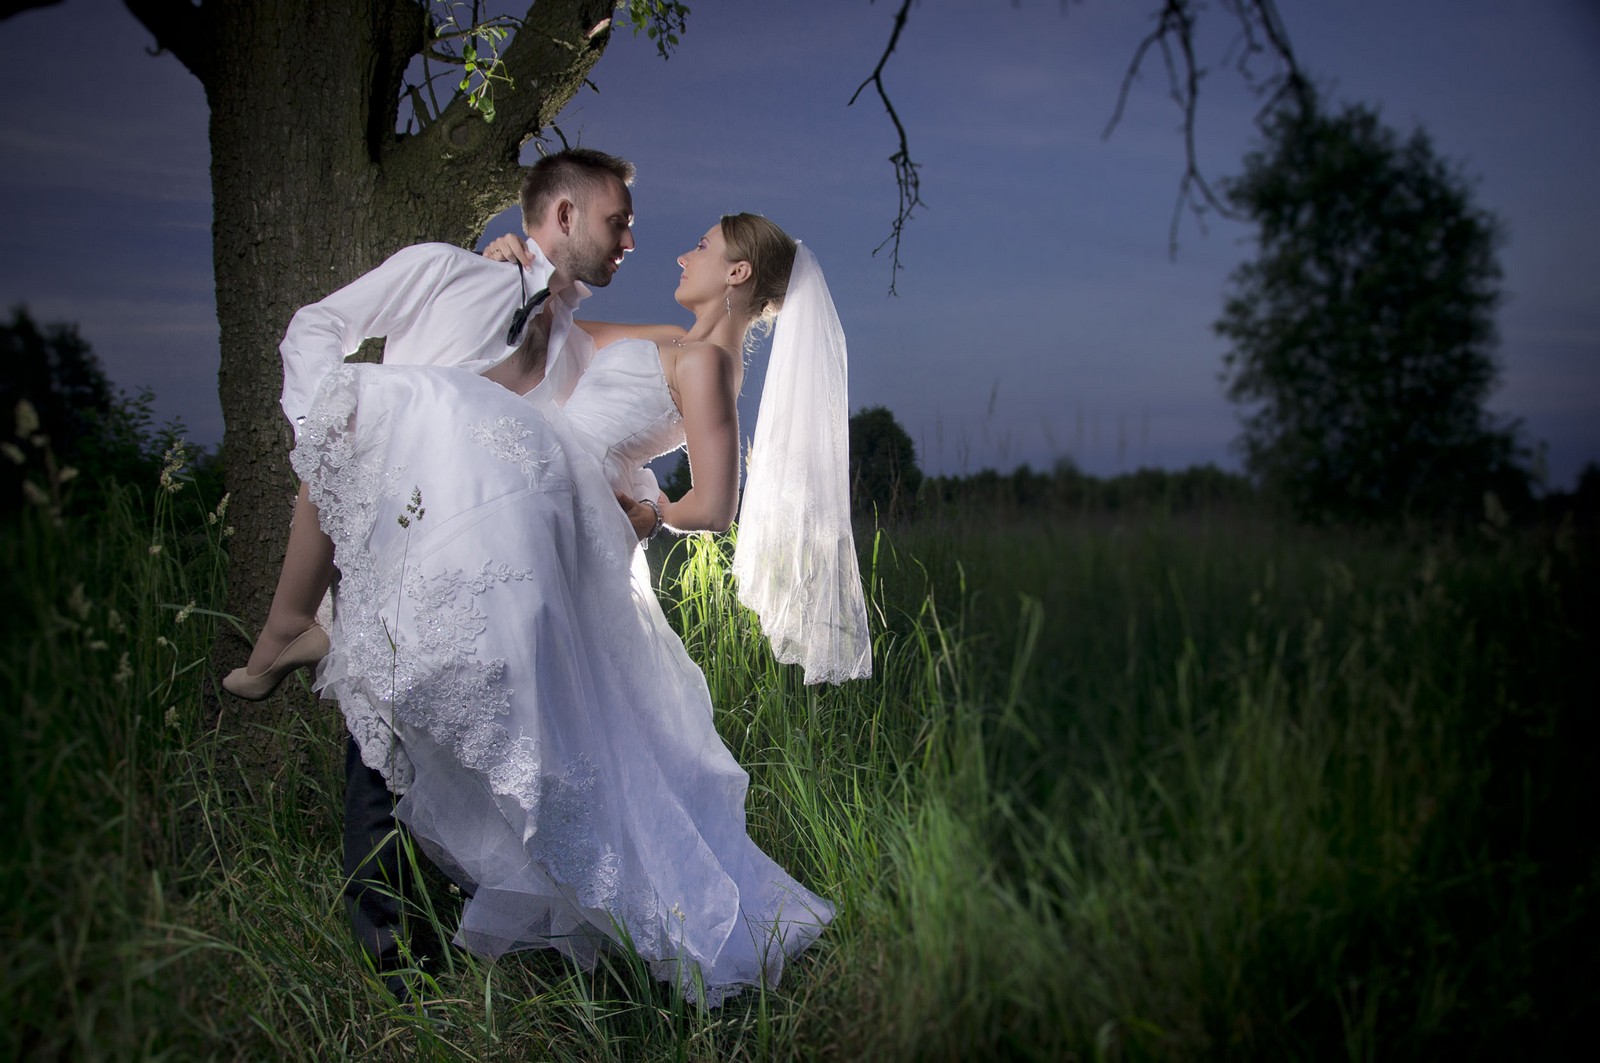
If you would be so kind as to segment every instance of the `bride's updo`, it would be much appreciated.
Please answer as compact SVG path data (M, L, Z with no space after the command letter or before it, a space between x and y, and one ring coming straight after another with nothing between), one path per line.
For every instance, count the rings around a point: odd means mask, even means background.
M745 287L749 294L756 323L769 324L782 306L796 252L797 242L775 224L760 215L740 213L721 217L720 228L725 244L725 255L729 262L748 261L751 266L751 278Z

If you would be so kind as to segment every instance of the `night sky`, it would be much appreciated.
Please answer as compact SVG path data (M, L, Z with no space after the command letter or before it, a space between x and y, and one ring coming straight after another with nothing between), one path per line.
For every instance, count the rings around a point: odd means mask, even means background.
M1095 474L1207 462L1233 467L1237 418L1217 383L1224 346L1212 333L1230 270L1251 253L1251 227L1238 221L1182 219L1176 256L1169 256L1169 225L1183 163L1179 121L1157 61L1149 63L1113 136L1101 136L1154 0L921 0L886 77L921 164L926 207L907 231L895 298L886 254L872 255L894 216L893 128L874 100L845 103L877 62L898 4L883 0L692 0L688 35L666 63L645 39L619 34L560 123L569 140L625 155L638 163L636 249L616 281L585 306L588 317L685 321L670 297L678 272L673 260L725 211L757 210L809 243L822 261L851 342L851 406L887 405L913 435L925 470L954 474L1069 458ZM1302 66L1335 101L1372 103L1403 134L1421 125L1506 226L1500 356L1505 375L1491 407L1523 420L1530 441L1547 443L1550 484L1567 488L1586 461L1600 460L1600 225L1593 189L1600 167L1600 11L1586 0L1278 0ZM45 322L76 321L119 387L152 387L160 417L181 417L197 442L220 441L205 103L199 84L171 56L150 56L150 36L113 0L73 0L1 22L9 53L0 81L8 106L0 121L0 298ZM1254 136L1255 102L1227 67L1228 34L1206 38L1199 150L1213 179L1236 172ZM759 357L745 389L751 412L760 382ZM490 226L489 236L514 227L509 214ZM1214 32L1227 28L1227 16L1210 11Z

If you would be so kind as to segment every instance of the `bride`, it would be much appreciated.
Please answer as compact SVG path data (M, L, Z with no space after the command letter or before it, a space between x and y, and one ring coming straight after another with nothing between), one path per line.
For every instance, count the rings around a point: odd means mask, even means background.
M651 592L636 540L664 530L723 530L740 517L734 573L780 660L803 664L807 683L869 675L871 651L848 514L845 344L824 279L812 253L760 215L726 215L683 257L675 299L695 316L690 328L582 323L600 348L564 407L522 399L546 367L512 358L481 376L456 368L343 365L325 378L291 459L331 540L341 577L338 606L316 687L337 700L366 765L382 773L399 798L394 814L467 895L456 943L487 958L522 948L553 947L590 966L600 950L626 944L689 997L714 1005L744 985L775 985L786 958L805 948L832 918L832 906L785 873L747 837L744 809L748 778L716 734L708 689ZM741 507L737 407L749 330L776 315L773 348ZM693 485L680 499L634 498L634 476L646 461L686 444ZM288 655L272 677L272 682L307 660Z

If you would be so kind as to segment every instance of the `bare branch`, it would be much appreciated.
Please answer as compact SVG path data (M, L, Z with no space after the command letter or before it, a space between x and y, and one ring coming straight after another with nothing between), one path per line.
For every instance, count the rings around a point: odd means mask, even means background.
M897 294L896 283L898 273L902 267L899 254L901 237L916 208L925 205L920 198L919 164L911 159L907 133L888 95L882 76L889 58L893 54L907 20L912 0L903 0L896 15L892 34L872 74L858 86L847 105L852 106L869 85L874 88L897 133L899 148L889 159L895 171L899 203L889 236L873 250L873 254L892 244L890 294Z
M420 87L413 84L407 84L404 91L411 104L411 117L416 121L418 130L425 130L434 120L433 113L427 100L423 99ZM435 99L434 106L438 107Z
M1314 106L1312 87L1300 70L1285 28L1276 7L1275 0L1243 0L1252 8L1271 49L1285 66L1284 73L1268 80L1268 86L1276 84L1257 117L1258 124L1263 122L1286 96L1293 96L1296 105L1304 112ZM1240 20L1248 29L1252 22L1245 14ZM1251 77L1250 73L1244 72L1248 81Z
M1185 159L1169 229L1169 254L1175 255L1178 248L1178 229L1185 212L1192 214L1204 229L1204 216L1208 210L1230 218L1236 215L1215 192L1200 166L1196 142L1200 85L1206 71L1196 60L1194 35L1198 6L1195 0L1164 0L1155 27L1138 45L1122 80L1114 110L1102 137L1109 138L1121 121L1132 86L1152 48L1160 50L1167 76L1169 94L1181 112ZM1252 90L1267 97L1256 118L1262 123L1290 94L1303 106L1309 98L1309 87L1300 73L1273 0L1222 0L1221 7L1237 20L1244 47L1234 67ZM1287 70L1259 79L1249 67L1249 58L1269 49ZM1264 48L1258 35L1268 42Z

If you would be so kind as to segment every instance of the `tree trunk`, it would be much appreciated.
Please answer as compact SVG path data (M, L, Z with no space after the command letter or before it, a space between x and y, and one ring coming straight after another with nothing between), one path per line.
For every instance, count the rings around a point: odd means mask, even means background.
M496 90L497 122L489 124L457 98L429 126L412 137L395 134L396 112L405 64L428 39L427 8L410 0L328 0L293 6L266 0L212 0L196 8L187 0L128 0L129 9L203 82L210 107L215 275L221 351L219 386L225 426L224 457L235 535L230 552L228 610L252 631L264 620L284 548L296 482L286 460L293 435L277 404L283 377L277 346L294 311L366 272L402 246L427 240L471 245L494 214L516 200L521 145L569 101L605 48L609 0L543 0L528 11L527 24L504 54L516 86ZM282 762L290 712L302 708L284 697L240 713L232 702L218 707L219 724L251 777L265 780ZM248 646L225 627L212 658L221 672L243 662Z

